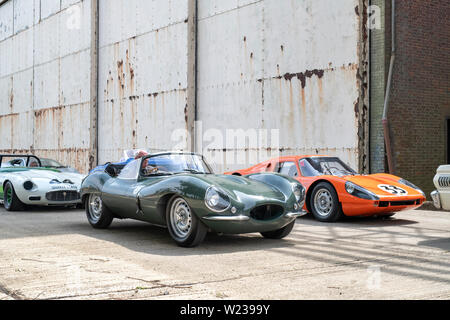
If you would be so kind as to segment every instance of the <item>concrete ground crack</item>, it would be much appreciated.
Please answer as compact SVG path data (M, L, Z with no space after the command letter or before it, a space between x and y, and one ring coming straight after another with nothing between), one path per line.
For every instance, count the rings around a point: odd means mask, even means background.
M131 277L127 277L128 279L141 281L144 282L149 283L156 286L157 287L145 288L141 288L144 289L151 289L168 287L169 288L181 289L188 288L192 288L192 284L176 284L172 285L161 283L161 280L148 280L137 278Z
M24 300L27 298L25 297L16 291L12 291L7 288L1 283L0 284L0 292L6 295L15 300Z
M54 264L57 262L51 261L47 261L35 259L27 258L23 258L20 260L25 261L37 262L42 263Z

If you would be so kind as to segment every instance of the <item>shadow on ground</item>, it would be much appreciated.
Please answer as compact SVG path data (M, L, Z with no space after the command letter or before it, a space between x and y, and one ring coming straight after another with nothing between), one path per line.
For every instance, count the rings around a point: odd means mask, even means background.
M79 236L80 241L89 241L93 238L121 246L130 250L151 255L172 256L177 257L202 256L206 259L212 255L262 251L278 254L278 262L283 261L283 255L288 260L296 259L307 260L310 264L330 266L349 265L365 274L369 265L383 265L382 272L432 281L450 283L450 261L438 253L431 255L422 249L430 246L439 250L449 250L450 238L437 238L441 234L445 234L445 230L416 226L417 221L402 219L350 218L338 223L328 224L318 222L308 216L298 219L296 227L288 238L281 240L273 240L265 239L258 234L242 235L225 235L209 234L202 245L195 248L181 248L176 246L166 229L140 222L128 220L116 220L108 230L95 230L88 224L84 211L73 210L62 211L56 208L36 209L30 211L11 213L0 209L0 240L63 235L80 235L91 239L86 240ZM405 242L404 239L413 239ZM391 227L402 227L396 229Z
M446 251L450 251L450 238L442 238L444 239L439 239L422 241L417 244L420 246L424 246L436 248L441 249Z

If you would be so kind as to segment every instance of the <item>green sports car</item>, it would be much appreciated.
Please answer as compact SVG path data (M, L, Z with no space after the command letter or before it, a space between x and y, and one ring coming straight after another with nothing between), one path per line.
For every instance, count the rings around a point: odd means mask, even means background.
M297 181L288 177L275 174L262 173L243 177L220 175L215 175L202 156L191 153L170 152L150 155L126 164L108 164L104 170L94 172L82 181L81 194L89 223L95 228L108 228L114 218L139 220L167 227L171 236L179 246L192 247L202 242L208 231L226 234L236 234L260 232L265 238L280 239L285 237L292 231L296 218L304 215L305 188Z

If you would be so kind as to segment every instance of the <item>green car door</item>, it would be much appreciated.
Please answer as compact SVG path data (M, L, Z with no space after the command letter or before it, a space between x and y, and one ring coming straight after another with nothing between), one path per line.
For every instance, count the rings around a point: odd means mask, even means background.
M138 182L138 172L141 162L136 160L128 166L116 177L108 179L105 183L102 189L102 199L107 208L112 210L118 215L123 218L128 218L139 219L138 193L142 189L143 185Z

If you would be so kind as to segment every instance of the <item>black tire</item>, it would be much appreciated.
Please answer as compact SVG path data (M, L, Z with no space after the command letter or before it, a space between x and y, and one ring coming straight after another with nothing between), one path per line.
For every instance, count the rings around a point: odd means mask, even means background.
M76 205L75 208L78 209L85 209L85 203L80 203Z
M109 227L113 221L114 217L111 211L106 207L105 207L99 194L89 194L85 199L85 206L87 218L92 227L96 229L105 229Z
M295 224L295 219L294 221L284 227L280 229L268 232L262 232L261 234L264 238L273 239L282 239L289 235L293 229L293 228Z
M309 202L310 209L316 220L323 222L335 222L343 217L343 213L341 209L339 201L338 196L333 186L329 183L325 182L321 182L315 186L312 192L310 197ZM318 198L323 198L323 207L316 208L316 201L322 201ZM317 195L318 199L315 199Z
M170 199L166 208L166 221L168 230L171 236L178 246L183 247L194 247L199 245L205 238L208 230L204 224L199 220L186 201L182 197L175 195ZM179 205L185 221L185 230L181 230L180 226L174 221L172 212L178 207Z
M4 191L3 189L4 195L4 208L8 211L21 211L25 209L25 204L20 201L16 194L13 186L11 182L8 181L5 186ZM8 192L11 192L11 196L10 201L8 201Z

